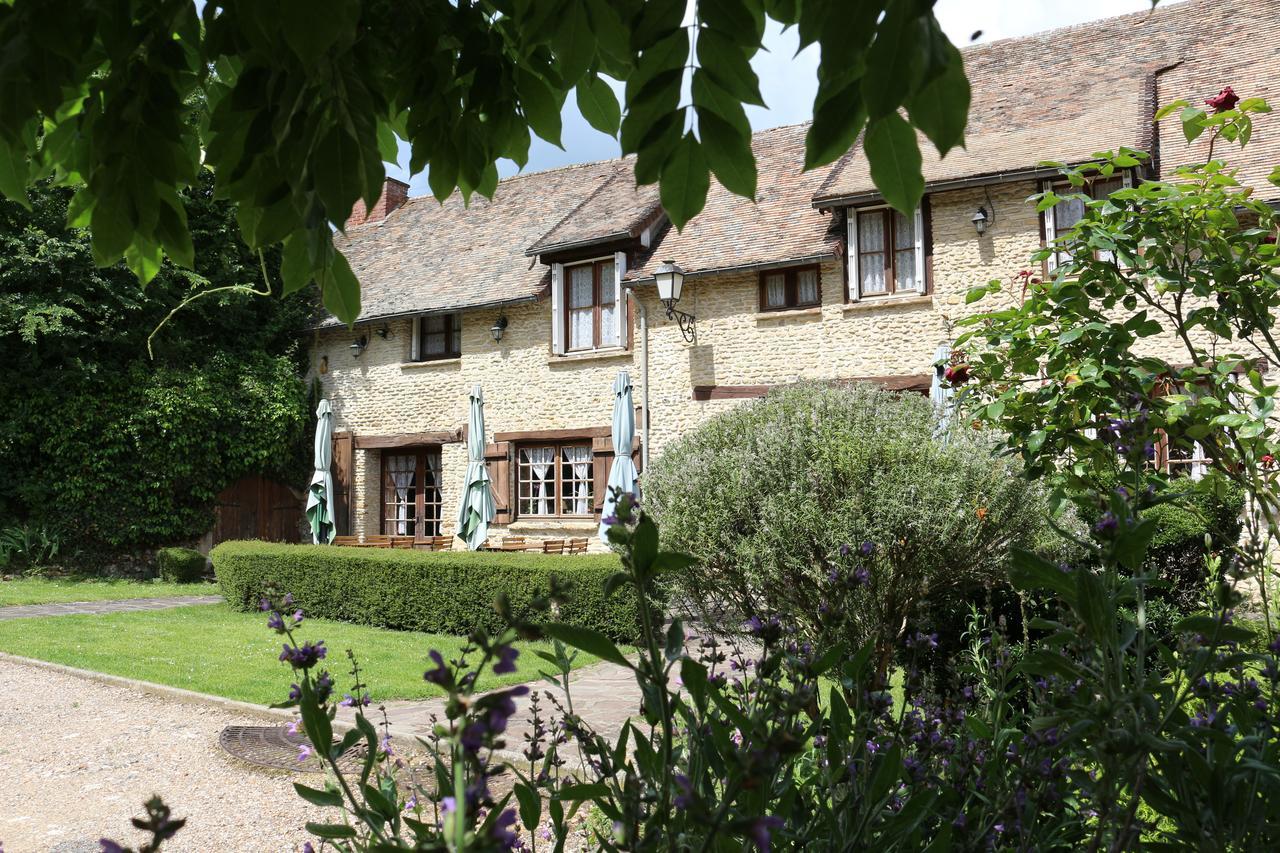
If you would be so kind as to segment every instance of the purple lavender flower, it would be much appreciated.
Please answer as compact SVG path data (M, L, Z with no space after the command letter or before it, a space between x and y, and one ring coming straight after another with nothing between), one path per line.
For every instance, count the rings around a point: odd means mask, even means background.
M328 672L324 670L316 681L315 688L316 698L319 703L324 703L331 694L333 686L333 682Z
M763 816L753 821L748 828L748 837L761 853L769 853L771 846L772 834L784 826L784 821L776 816Z
M301 689L298 684L294 683L291 687L288 697L290 702L298 702L301 698Z
M272 611L269 616L267 623L267 627L277 632L284 632L284 624L279 612Z
M1101 536L1110 536L1114 534L1118 527L1118 521L1114 514L1108 511L1094 524L1094 531Z
M303 849L303 853L315 853L315 849L311 842L308 841L304 843Z
M679 790L673 800L674 807L680 810L686 810L692 804L693 800L692 783L688 776L681 774L675 774L674 780Z
M845 543L839 546L839 552L842 557L848 557L852 551L851 544Z
M606 526L618 525L619 520L616 514L612 514L604 517L601 521L602 524Z
M425 672L423 677L427 682L439 685L445 685L449 679L449 672L440 653L436 650L432 650L428 653L430 658L435 664L435 668Z
M98 841L101 847L101 853L126 853L123 847L117 843L107 838L102 838Z
M510 850L519 849L522 845L519 835L514 829L517 819L516 812L509 808L499 814L490 831L491 837L504 849Z
M310 669L320 660L326 658L327 650L324 645L324 641L320 640L313 644L308 641L299 647L284 645L278 660L289 662L296 669Z
M297 609L292 616L295 627L300 624L301 624L304 618L304 614L302 609Z
M508 645L502 645L495 651L498 659L493 668L494 674L503 674L514 673L516 670L515 661L519 654L518 650Z
M441 810L444 815L451 814L457 810L457 806L456 797L448 796L441 799Z
M864 541L860 547L860 551L863 557L869 556L875 551L875 544L869 541Z
M294 601L294 598L291 593L286 593L283 599L283 605L287 607L292 605Z
M314 752L310 744L300 745L297 760L300 764L306 761L312 756Z

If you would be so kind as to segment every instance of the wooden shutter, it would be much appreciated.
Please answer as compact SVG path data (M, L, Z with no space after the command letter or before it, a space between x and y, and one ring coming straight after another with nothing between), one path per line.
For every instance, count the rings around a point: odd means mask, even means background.
M916 277L916 293L922 295L926 293L926 274L924 244L924 219L922 206L917 206L914 215L914 233L915 237L914 250Z
M1052 247L1056 238L1055 207L1049 207L1042 213L1045 239L1045 246ZM1056 252L1051 252L1047 260L1047 270L1051 273L1056 269L1057 263ZM1048 192L1052 190L1052 182L1046 180L1042 185L1042 192Z
M552 263L552 350L554 354L560 355L565 353L565 288L564 265L559 263Z
M495 505L495 516L494 523L502 525L509 524L513 519L512 509L511 464L511 442L499 442L485 446L485 460L491 482L491 490Z
M351 535L352 521L351 485L354 445L354 435L350 432L334 433L333 439L331 472L334 484L335 527L337 535Z
M856 208L848 208L846 218L847 237L846 242L846 267L848 278L848 298L850 302L858 302L860 295L860 282L858 264L858 213Z
M630 327L626 291L623 286L623 277L626 271L627 253L621 251L614 254L614 274L615 310L618 326L617 340L620 346L630 348L629 331Z
M614 452L611 437L607 436L599 436L592 439L593 463L593 485L594 505L593 510L597 516L601 514L608 488L607 484L614 456Z

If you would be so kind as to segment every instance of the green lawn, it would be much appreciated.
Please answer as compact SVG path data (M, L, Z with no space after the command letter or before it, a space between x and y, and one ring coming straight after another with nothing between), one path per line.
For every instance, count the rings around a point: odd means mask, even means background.
M0 651L261 704L284 701L293 679L289 667L277 660L282 640L265 625L266 615L236 612L223 604L179 607L162 611L28 618L0 621ZM351 648L357 655L374 700L439 696L443 692L423 680L428 650L437 649L447 660L455 657L464 640L456 637L387 630L322 620L306 620L298 634L298 640L323 640L330 651L326 662L340 693L348 691L351 683L345 650ZM495 678L490 672L480 682L481 690L534 679L548 666L529 651L535 647L547 648L546 644L521 644L516 673ZM579 666L596 659L579 654Z
M135 581L99 578L65 578L59 579L22 578L0 582L0 606L102 600L118 600L139 598L220 594L218 587L210 583L195 583L181 584L158 581Z

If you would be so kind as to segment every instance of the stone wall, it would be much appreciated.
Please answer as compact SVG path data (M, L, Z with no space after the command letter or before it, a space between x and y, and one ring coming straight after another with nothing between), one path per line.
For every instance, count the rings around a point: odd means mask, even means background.
M1041 244L1039 217L1027 200L1038 189L1033 181L959 190L932 195L932 283L929 295L847 302L843 264L834 258L821 264L821 306L797 311L759 313L757 270L687 279L681 308L697 316L697 342L687 345L674 321L668 321L651 285L640 287L636 296L649 318L651 456L656 459L666 444L697 424L740 403L734 399L693 400L695 386L762 386L813 380L929 374L938 344L953 339L952 323L967 314L1009 303L1016 292L966 307L964 297L969 288L995 278L1007 281L1019 270L1032 267L1029 257ZM466 423L469 388L478 382L484 389L488 439L498 432L602 427L611 422L613 379L620 368L631 371L638 405L641 393L639 310L631 310L634 344L630 351L566 356L552 356L549 299L463 314L461 358L446 361L410 363L411 320L390 320L386 339L373 332L379 324L361 327L370 344L357 359L348 350L355 333L343 328L316 333L310 365L334 408L335 428L366 436L456 430ZM376 534L379 520L379 450L357 449L354 465L355 532ZM442 445L444 533L452 534L466 458L461 442ZM515 521L510 531L535 536L593 535L594 521ZM979 239L970 217L984 205L995 220ZM501 343L493 342L489 329L504 314L509 321ZM1145 344L1159 351L1172 342L1156 341ZM319 374L320 359L327 358L327 372Z

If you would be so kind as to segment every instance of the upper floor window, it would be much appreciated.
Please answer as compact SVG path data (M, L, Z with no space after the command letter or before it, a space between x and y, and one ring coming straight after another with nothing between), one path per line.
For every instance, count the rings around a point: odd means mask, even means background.
M1046 245L1052 245L1056 239L1067 234L1085 215L1087 201L1104 199L1116 191L1131 185L1130 172L1125 172L1107 177L1095 177L1082 187L1076 187L1065 181L1045 182L1043 190L1051 190L1064 198L1042 214ZM1057 250L1048 258L1048 269L1052 270L1071 257L1066 250ZM1110 260L1114 255L1108 251L1099 251L1096 256L1101 260Z
M765 311L785 310L819 305L821 300L820 281L820 271L818 265L763 271L760 275L760 310Z
M553 350L558 354L616 348L626 346L626 304L621 279L625 257L621 252L609 257L571 264L553 264L552 320L553 324Z
M411 359L415 361L436 360L461 357L461 315L458 313L426 315L418 318L415 322Z
M854 301L863 298L892 295L926 293L926 268L924 248L924 217L919 207L911 217L885 206L849 209L847 235L850 299Z

